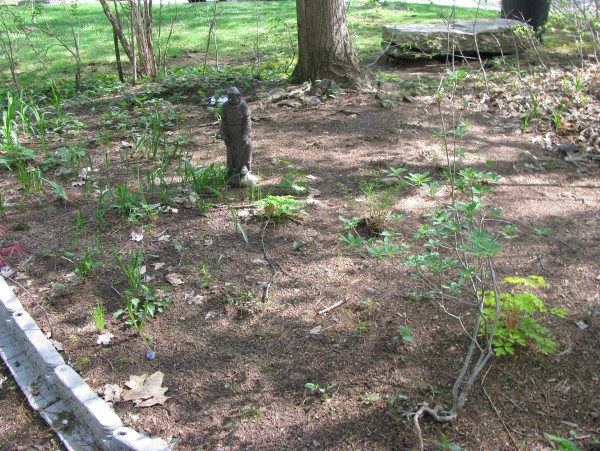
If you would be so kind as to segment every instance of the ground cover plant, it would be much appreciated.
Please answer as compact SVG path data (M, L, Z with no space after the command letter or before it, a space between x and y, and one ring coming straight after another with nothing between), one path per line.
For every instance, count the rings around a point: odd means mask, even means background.
M549 30L543 46L519 56L472 63L427 61L398 67L379 61L373 66L380 82L377 93L336 91L316 104L288 110L271 100L276 89L301 90L307 87L286 85L284 64L241 64L250 58L219 44L222 59L240 64L206 70L179 55L170 74L154 83L127 86L111 75L92 79L85 70L81 82L91 89L85 97L70 90L71 78L41 87L22 78L23 93L7 90L2 97L0 207L2 274L43 329L63 347L63 356L115 409L127 426L164 439L175 449L411 449L529 449L556 446L596 449L600 409L597 388L600 240L597 147L599 101L597 61L560 53L569 42L561 32ZM233 83L240 88L253 113L254 171L259 178L257 187L226 189L223 146L214 139L219 117L215 102ZM26 406L4 368L0 371L0 448L60 449L56 439ZM140 408L114 395L110 388L161 370L170 398L162 405ZM357 34L396 14L448 11L430 6L398 7L381 2L359 4L350 19ZM292 24L291 2L229 3L220 20L223 41L241 39L241 28L226 36L227 13L253 18L250 42L256 42L256 8L270 8ZM365 42L360 55L378 60L377 44ZM207 5L196 3L178 7L197 18ZM91 6L80 4L79 23Z

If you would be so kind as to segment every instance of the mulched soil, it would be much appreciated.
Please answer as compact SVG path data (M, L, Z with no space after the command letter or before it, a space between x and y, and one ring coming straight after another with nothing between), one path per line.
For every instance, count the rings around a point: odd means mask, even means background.
M205 214L186 202L173 179L168 205L178 210L134 225L115 210L106 213L106 227L97 224L95 189L102 189L106 180L136 185L135 164L127 169L120 159L122 141L132 141L129 132L106 128L101 115L124 98L110 96L66 109L87 125L80 136L56 137L50 149L76 144L88 150L96 188L71 187L68 175L59 179L68 188L68 202L57 201L50 193L25 197L17 178L4 171L1 184L6 203L19 203L23 208L9 208L0 221L9 228L1 242L19 241L26 246L26 259L15 263L12 287L43 329L64 346L63 357L101 394L107 383L123 387L131 376L163 371L168 402L142 409L123 401L113 406L128 427L166 440L176 449L409 449L417 445L413 423L406 415L423 402L448 405L450 390L469 342L456 323L432 301L412 294L423 290L396 259L375 259L349 249L339 240L343 224L337 217L366 217L371 204L360 189L360 181L373 182L389 167L406 167L409 172L428 172L440 182L445 159L439 139L431 135L441 129L441 118L434 96L423 87L429 79L433 87L446 66L433 64L403 68L382 68L406 73L402 86L384 82L381 94L348 92L314 107L287 109L272 104L258 87L243 92L253 113L254 168L263 195L285 193L280 181L293 168L308 177L302 180L319 194L304 208L308 214L276 222L255 216L247 189L228 189L223 199L205 198L217 205ZM424 417L420 422L425 449L451 449L452 444L471 450L547 449L552 446L543 433L571 438L581 449L598 449L600 404L599 378L600 198L597 160L584 152L579 155L588 160L583 172L553 148L543 149L546 136L556 142L574 142L586 123L559 135L541 120L523 134L521 114L507 86L498 85L488 98L467 89L455 104L462 120L471 123L460 143L466 150L464 165L498 172L502 177L487 202L504 210L503 219L518 225L518 237L506 243L495 264L498 277L538 274L547 279L547 289L536 292L547 305L566 309L568 316L545 321L558 345L557 353L545 355L532 349L519 349L515 356L495 358L476 383L457 421L444 425ZM166 287L171 294L171 305L144 326L143 332L157 357L146 360L147 345L120 319L110 317L122 306L126 280L114 262L112 247L122 255L134 247L143 252L151 285ZM2 367L0 374L0 449L58 449L57 440L28 408ZM186 133L184 146L195 166L225 161L222 144L213 140L216 124L196 95L173 100L181 119L169 131ZM388 210L408 216L398 227L407 242L427 211L448 201L444 189L432 198L423 190L406 187L394 196ZM75 268L71 262L100 240L104 245L103 266L76 284L64 279ZM107 347L95 344L99 334L90 315L100 301L105 306L107 329L115 336ZM102 132L110 136L109 173L102 161ZM203 286L202 262L213 267L221 260L207 288ZM393 339L402 325L408 326L415 344ZM79 210L86 222L75 243L75 214ZM246 242L226 205L233 205ZM263 286L272 279L267 300L262 302ZM131 232L144 233L141 242L131 241ZM166 275L177 276L183 283L169 284ZM139 160L142 175L153 164ZM322 315L318 312L341 301L341 305ZM599 99L590 94L588 104L598 107ZM323 391L306 389L307 383L318 384ZM449 110L443 111L446 122L452 123ZM524 151L538 159L533 165ZM156 193L148 202L161 202ZM547 235L533 232L546 227Z

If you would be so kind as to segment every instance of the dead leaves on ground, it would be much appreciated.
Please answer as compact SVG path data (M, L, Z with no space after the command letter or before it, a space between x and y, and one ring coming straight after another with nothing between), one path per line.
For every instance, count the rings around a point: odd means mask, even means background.
M149 407L155 405L163 405L170 398L164 394L169 388L162 386L164 375L162 372L158 371L149 376L145 374L139 376L131 375L129 381L124 384L129 390L124 392L118 385L112 384L105 385L104 390L104 401L114 403L124 401L132 401L136 407Z

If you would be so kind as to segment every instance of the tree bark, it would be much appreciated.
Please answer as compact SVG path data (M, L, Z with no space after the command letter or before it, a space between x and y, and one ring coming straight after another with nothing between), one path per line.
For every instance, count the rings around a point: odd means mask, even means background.
M345 87L357 89L369 89L373 87L371 74L359 59L354 50L350 37L347 22L344 0L297 0L298 45L299 59L291 78L297 81L313 81L328 78Z
M107 0L100 0L101 5L107 18L111 23L113 30L122 46L125 53L130 61L143 76L149 76L152 80L156 77L158 68L153 46L152 15L152 0L127 0L130 9L131 31L131 43L127 38L125 34L122 18L118 10L120 4L117 0L113 0L114 8L114 15L108 5Z

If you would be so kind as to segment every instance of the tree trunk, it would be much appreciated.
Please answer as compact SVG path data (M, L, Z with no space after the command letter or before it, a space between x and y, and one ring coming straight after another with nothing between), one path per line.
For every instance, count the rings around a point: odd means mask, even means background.
M152 79L156 78L158 68L153 46L152 23L152 0L127 0L130 11L131 29L131 41L128 41L124 31L124 25L122 19L122 15L119 14L120 2L113 0L114 8L114 15L108 5L107 0L100 0L101 5L107 18L111 23L113 30L122 46L124 51L131 63L135 66L137 71L143 76L148 76Z
M152 0L134 0L129 3L132 11L132 20L134 25L136 38L137 48L138 69L142 75L148 76L152 79L155 79L157 74L157 64L153 47L152 24ZM137 2L137 5L133 5Z
M291 78L299 81L313 81L328 78L343 86L358 89L372 89L372 79L371 74L358 58L353 48L348 29L344 0L296 0L297 11L299 59Z

